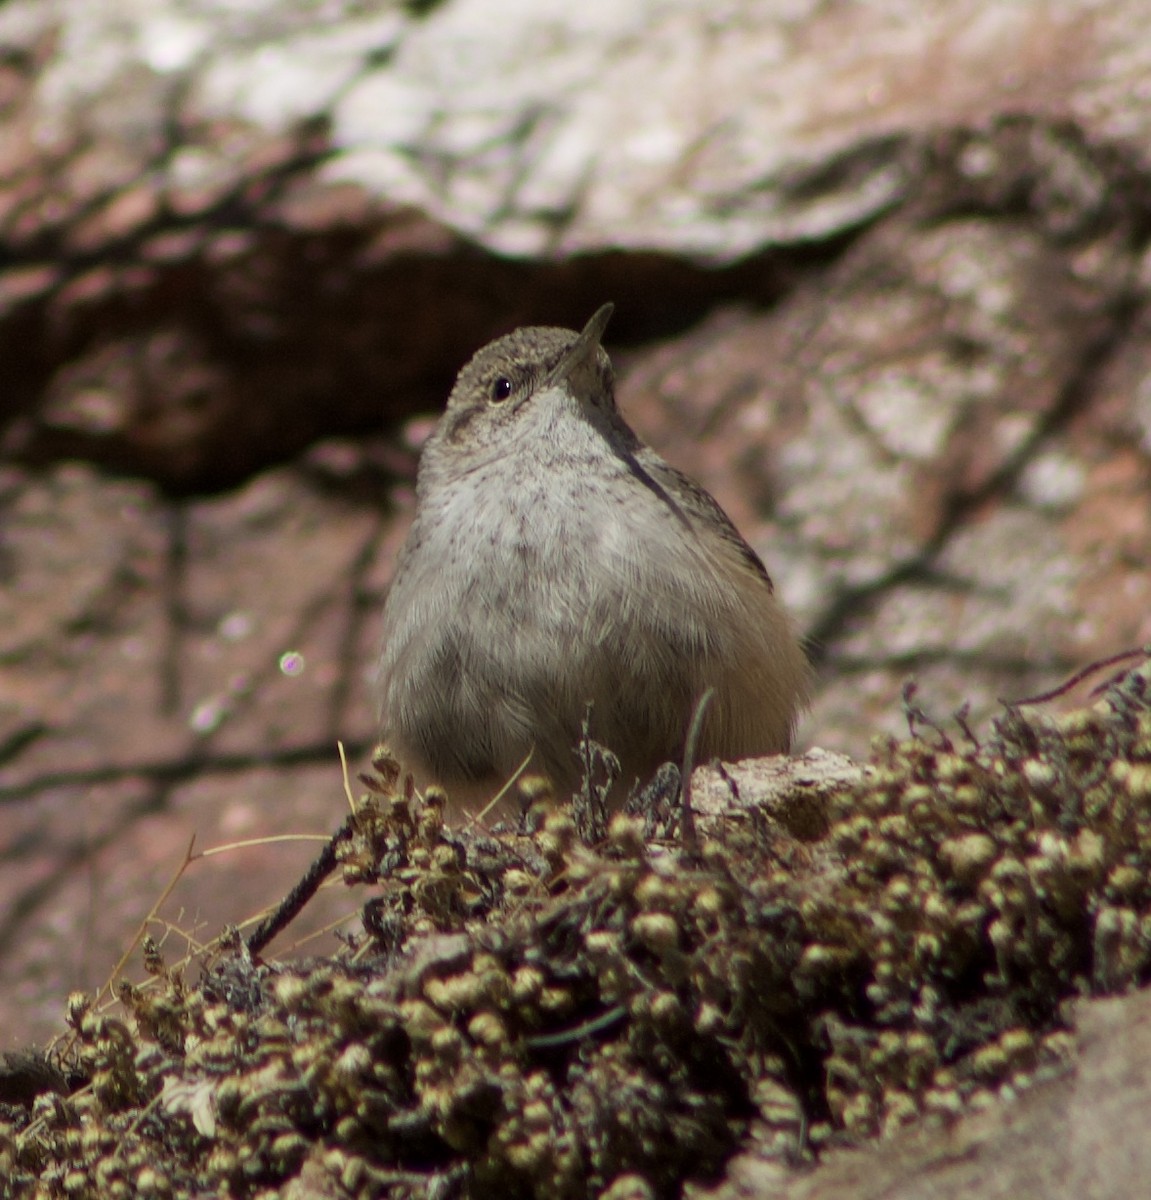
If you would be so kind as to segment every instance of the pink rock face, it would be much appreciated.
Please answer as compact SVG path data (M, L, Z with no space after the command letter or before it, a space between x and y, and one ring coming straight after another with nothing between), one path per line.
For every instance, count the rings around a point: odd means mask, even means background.
M221 11L155 4L129 20L118 3L9 0L0 9L0 653L0 1026L9 1045L56 1033L67 991L100 987L196 837L196 849L264 835L331 832L346 812L335 742L362 764L376 731L369 688L383 600L410 506L415 427L442 405L457 368L480 345L518 324L576 324L610 298L620 402L643 437L712 492L771 565L779 589L810 635L823 680L800 740L862 756L875 733L903 731L900 689L914 675L921 702L942 717L969 699L974 728L1005 698L1045 689L1087 661L1151 639L1151 344L1144 295L1146 95L1151 42L1138 0L998 6L936 0L907 24L900 6L817 6L785 22L764 5L714 20L697 4L668 2L639 18L624 4L583 21L565 4L493 24L488 0L319 17L305 2ZM278 843L191 863L163 911L171 945L189 949L278 899L313 855L312 844ZM338 888L305 916L315 930L355 907Z

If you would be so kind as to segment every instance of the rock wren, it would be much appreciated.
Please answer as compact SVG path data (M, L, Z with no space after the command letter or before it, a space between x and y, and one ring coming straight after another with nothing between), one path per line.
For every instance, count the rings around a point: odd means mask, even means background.
M385 606L380 682L384 739L419 784L441 783L455 801L490 799L531 753L530 771L548 775L562 797L581 783L576 748L586 719L592 737L619 756L624 787L681 756L694 709L707 689L716 689L703 719L695 760L743 758L786 751L809 686L809 665L765 568L712 496L643 444L616 409L611 362L599 343L614 306L601 307L580 333L553 327L524 327L483 347L461 370L440 421L424 447L418 471L416 511Z

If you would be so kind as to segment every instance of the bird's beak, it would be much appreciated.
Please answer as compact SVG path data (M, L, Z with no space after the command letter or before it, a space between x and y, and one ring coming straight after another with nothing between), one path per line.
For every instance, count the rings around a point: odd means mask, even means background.
M594 364L604 332L614 310L614 304L609 302L600 307L591 318L555 367L549 372L544 387L549 386L569 379L584 366Z

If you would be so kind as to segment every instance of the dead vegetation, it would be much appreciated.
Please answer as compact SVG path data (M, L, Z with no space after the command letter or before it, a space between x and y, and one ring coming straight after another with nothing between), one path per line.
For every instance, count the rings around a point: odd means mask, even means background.
M202 963L168 966L155 943L143 945L149 983L121 986L118 1007L72 998L57 1072L38 1062L25 1092L7 1091L0 1113L0 1172L18 1196L219 1196L662 1197L721 1177L727 1159L753 1136L761 1150L795 1165L918 1119L961 1113L1063 1068L1070 1045L1066 1014L1070 998L1135 989L1151 974L1151 665L1115 677L1092 706L1055 716L1038 706L1008 707L981 745L959 721L954 737L913 711L913 737L880 745L857 780L765 799L734 787L721 811L697 814L691 838L681 836L674 809L612 818L593 847L576 833L588 813L534 808L519 831L448 830L439 803L407 796L382 761L335 851L363 925L335 958L286 964L256 955L233 933Z

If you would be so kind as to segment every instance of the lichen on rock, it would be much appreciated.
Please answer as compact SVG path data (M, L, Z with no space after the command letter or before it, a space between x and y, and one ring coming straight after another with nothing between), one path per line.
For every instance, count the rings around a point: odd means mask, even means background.
M362 931L334 958L288 963L253 956L236 933L223 938L196 971L165 963L159 947L146 946L147 984L120 987L118 1011L74 999L59 1057L71 1083L0 1107L0 1170L17 1195L236 1195L585 1197L676 1195L687 1181L713 1182L747 1139L791 1164L931 1116L950 1117L1063 1068L1069 1051L1068 1000L1140 987L1151 972L1151 665L1114 678L1093 706L1057 715L1038 705L1008 707L981 744L958 721L956 736L921 721L908 739L877 743L870 763L812 786L813 760L799 759L769 797L737 771L714 774L693 837L645 837L643 816L616 815L594 847L581 842L571 811L537 804L519 829L446 828L436 796L416 798L386 769L373 777L339 853L352 896L364 889Z

